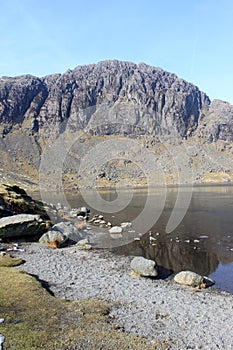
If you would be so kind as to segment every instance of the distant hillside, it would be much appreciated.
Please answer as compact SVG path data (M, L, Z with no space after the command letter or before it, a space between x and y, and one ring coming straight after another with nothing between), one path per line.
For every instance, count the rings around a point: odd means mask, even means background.
M36 181L41 154L47 142L54 140L60 135L65 132L75 135L82 134L81 143L92 145L93 137L97 140L117 136L136 138L151 151L163 157L164 145L167 151L171 146L179 151L179 142L189 149L197 149L189 154L190 159L187 165L195 174L194 178L195 182L208 181L228 181L232 179L233 106L226 102L215 100L211 102L207 95L201 91L195 86L160 68L151 67L143 63L137 65L129 62L113 61L106 61L96 64L80 66L63 74L57 74L39 78L30 75L15 77L4 77L0 79L0 140L2 176ZM120 177L124 175L126 169L121 170L116 164L102 169L106 183L117 182ZM164 152L164 166L169 176L169 183L177 182L173 174L171 161ZM75 158L70 155L67 159L64 170L66 174L75 174ZM110 173L115 166L114 176Z

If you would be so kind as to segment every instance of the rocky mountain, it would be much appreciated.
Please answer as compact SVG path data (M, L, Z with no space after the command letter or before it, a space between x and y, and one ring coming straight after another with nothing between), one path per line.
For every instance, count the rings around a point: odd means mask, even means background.
M226 102L215 100L211 102L207 95L201 91L195 86L160 68L151 67L143 63L139 64L117 61L105 61L100 63L78 67L63 74L55 74L40 78L29 75L14 77L1 77L0 82L0 140L2 176L8 176L11 171L14 176L25 177L35 179L40 162L40 157L47 143L57 139L59 135L64 133L72 135L80 134L81 143L93 142L93 137L97 140L116 135L140 139L143 144L153 152L163 153L162 144L167 144L166 148L173 147L182 142L188 148L196 147L196 151L189 154L191 161L187 166L192 167L195 162L196 180L201 180L206 173L231 173L232 161L233 121L233 106ZM209 152L213 153L215 167L204 161L206 145ZM74 173L73 163L77 157L70 157L65 166L65 173ZM164 153L164 162L167 169L172 168L171 162ZM224 164L219 164L218 153L223 151ZM119 169L115 166L115 178L124 176L120 173L116 174ZM200 160L193 162L193 158L200 156ZM110 171L108 166L102 173ZM107 178L112 178L111 173Z

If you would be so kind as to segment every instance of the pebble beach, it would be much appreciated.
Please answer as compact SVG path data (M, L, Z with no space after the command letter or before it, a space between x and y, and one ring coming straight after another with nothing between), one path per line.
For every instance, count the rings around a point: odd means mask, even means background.
M54 250L38 243L25 244L23 251L17 251L13 254L24 259L25 263L17 268L33 275L46 284L55 297L71 300L92 298L108 300L113 303L110 315L119 328L126 332L146 337L149 344L153 344L153 339L160 339L166 341L169 349L179 350L196 349L214 350L219 349L233 349L233 334L232 330L233 320L233 298L231 294L210 288L198 290L175 283L173 279L165 280L140 277L131 274L130 264L132 257L115 255L108 251L99 249L83 250L75 245Z

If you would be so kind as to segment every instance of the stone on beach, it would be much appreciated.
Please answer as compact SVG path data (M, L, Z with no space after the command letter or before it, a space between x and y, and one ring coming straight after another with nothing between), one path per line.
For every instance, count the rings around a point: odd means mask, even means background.
M60 231L52 228L42 236L39 240L40 243L45 244L46 244L55 240L58 240L60 244L62 244L66 242L68 238L67 237L66 235L65 235Z
M174 281L177 283L185 285L194 287L201 286L204 282L203 276L191 271L181 271L174 276Z
M130 266L133 271L142 276L148 276L155 277L159 274L158 273L155 267L155 261L147 259L143 257L134 257L131 262Z
M54 240L54 239L58 239L60 241L60 245L64 243L69 239L73 241L77 242L84 237L85 233L81 230L75 227L72 223L68 222L61 222L55 225L42 236L39 241L41 243L46 244Z
M45 222L41 219L39 215L25 214L17 214L19 215L15 215L1 218L0 221L0 237L4 239L5 238L16 238L28 236L33 236L42 235L46 230L46 222Z
M86 237L85 239L81 239L76 245L78 248L88 250L92 249L92 247L89 243L89 241Z

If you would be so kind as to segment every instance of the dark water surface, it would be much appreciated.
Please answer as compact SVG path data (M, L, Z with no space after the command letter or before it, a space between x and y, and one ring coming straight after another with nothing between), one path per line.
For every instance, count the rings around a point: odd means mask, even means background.
M218 288L233 293L233 185L205 185L207 186L183 187L172 187L167 189L165 204L161 214L157 220L152 218L158 216L156 209L156 202L160 206L163 199L163 189L156 188L148 194L147 189L139 190L131 190L132 199L126 207L122 208L116 204L116 211L108 214L109 204L118 197L115 190L101 192L101 198L105 200L100 204L104 218L116 225L122 222L138 220L141 224L142 235L135 235L141 239L113 248L116 254L142 255L147 258L154 259L166 276L170 272L178 272L182 270L191 270L214 279ZM172 212L180 190L186 199L192 190L191 201L186 212L184 201L180 203L177 209L177 213L186 213L179 224L171 233L166 233L166 227L170 216ZM67 193L66 197L71 207L76 207L86 204L80 193ZM93 193L89 194L90 200L87 204L90 208L102 201ZM151 203L154 211L148 210L142 213L149 195ZM143 231L146 226L146 222L153 225L147 233ZM123 199L129 195L129 191L125 190L121 193ZM92 215L100 211L92 208Z

